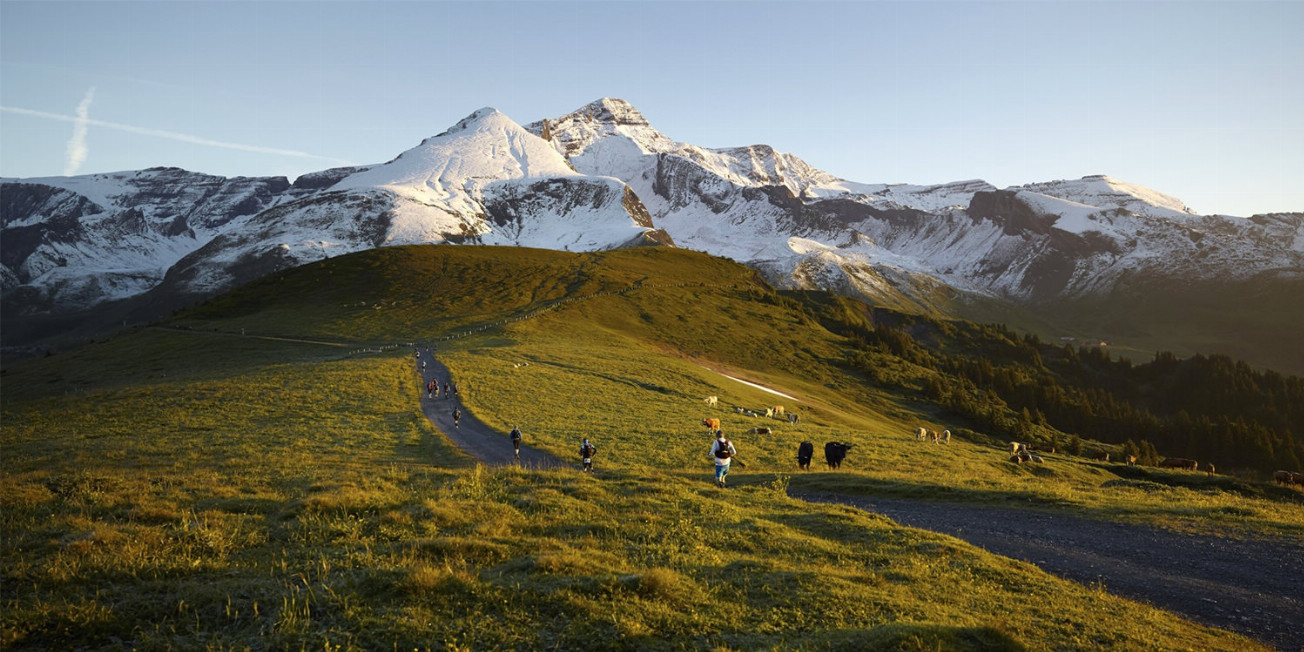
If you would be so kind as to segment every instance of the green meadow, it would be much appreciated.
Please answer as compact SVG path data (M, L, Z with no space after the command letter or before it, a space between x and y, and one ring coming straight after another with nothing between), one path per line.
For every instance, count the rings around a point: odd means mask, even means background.
M589 254L499 248L423 246L372 250L275 275L181 313L162 324L5 368L0 416L0 559L4 566L0 646L7 649L375 649L1054 650L1262 649L1253 641L1064 580L964 543L849 507L796 500L790 490L1008 504L1181 529L1304 540L1300 493L1233 478L1153 469L1124 473L1082 458L1049 454L1045 465L1011 466L1000 441L967 429L948 446L913 441L915 427L950 428L929 408L846 365L848 342L821 326L820 305L775 292L731 261L677 250L645 249ZM580 437L598 445L597 473L481 467L435 431L419 410L420 382L410 346L431 343L452 371L468 409L503 433L518 423L528 442L574 465ZM747 467L733 469L727 491L714 487L703 418L719 417ZM856 444L841 471L796 472L793 453L802 440ZM927 374L904 360L882 357L875 378L921 384ZM776 405L802 416L798 425L733 412ZM780 397L721 375L757 383L793 397Z

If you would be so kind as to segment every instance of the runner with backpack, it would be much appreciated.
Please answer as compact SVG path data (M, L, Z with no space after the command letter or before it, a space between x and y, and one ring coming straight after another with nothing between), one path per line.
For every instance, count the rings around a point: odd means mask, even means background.
M455 408L452 413L453 418L454 422L455 428L460 428L459 424L461 415L460 408Z
M593 473L592 457L596 454L596 447L590 443L588 439L584 438L581 446L579 450L582 460L582 472Z
M717 439L712 443L711 456L715 463L715 475L717 486L724 489L726 485L725 479L729 470L733 457L737 455L735 447L724 435L722 431L717 431Z

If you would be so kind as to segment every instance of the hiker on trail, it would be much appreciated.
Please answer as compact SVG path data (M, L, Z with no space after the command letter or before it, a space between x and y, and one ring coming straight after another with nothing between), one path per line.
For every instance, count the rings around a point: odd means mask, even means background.
M519 462L520 454L520 449L522 438L522 434L518 426L514 425L510 435L510 436L514 449L516 458Z
M461 415L460 408L455 408L452 413L453 418L454 422L455 428L460 428L459 424Z
M582 460L582 470L589 473L593 472L592 458L596 453L596 447L590 443L588 439L584 438L581 446L579 450Z
M726 484L725 479L729 470L732 459L736 454L736 450L732 443L727 439L722 431L717 431L717 438L713 443L711 451L711 456L714 460L715 464L715 475L717 486L723 489Z

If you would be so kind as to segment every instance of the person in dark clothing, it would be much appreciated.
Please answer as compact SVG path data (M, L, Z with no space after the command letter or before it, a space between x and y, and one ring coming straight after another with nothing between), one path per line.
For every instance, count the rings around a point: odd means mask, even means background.
M512 429L510 436L514 449L516 459L519 461L520 457L520 449L522 438L522 434L519 428L515 424Z
M581 446L579 450L582 461L582 469L584 472L593 473L593 466L592 459L596 452L596 447L590 443L588 439L584 438Z

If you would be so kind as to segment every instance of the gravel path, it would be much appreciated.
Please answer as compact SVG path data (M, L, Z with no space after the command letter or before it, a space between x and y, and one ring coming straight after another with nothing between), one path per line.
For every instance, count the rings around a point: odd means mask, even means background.
M570 466L546 452L522 444L519 461L515 458L509 434L498 432L474 417L456 395L443 399L443 388L451 376L446 366L439 362L429 350L422 350L420 357L416 360L419 371L422 360L427 364L422 374L423 390L421 396L421 407L427 418L457 446L483 463L490 466L503 466L519 464L528 468L550 468ZM432 377L440 383L441 398L430 399L423 389ZM461 408L460 423L455 427L452 413L455 408ZM523 433L527 441L530 433Z
M1029 562L1055 575L1087 585L1099 582L1112 593L1172 611L1194 621L1242 634L1284 651L1304 651L1304 547L1286 541L1183 534L1145 526L1121 524L1066 515L1000 507L836 495L794 495L805 500L843 503L885 515L901 524L951 535L995 553Z

